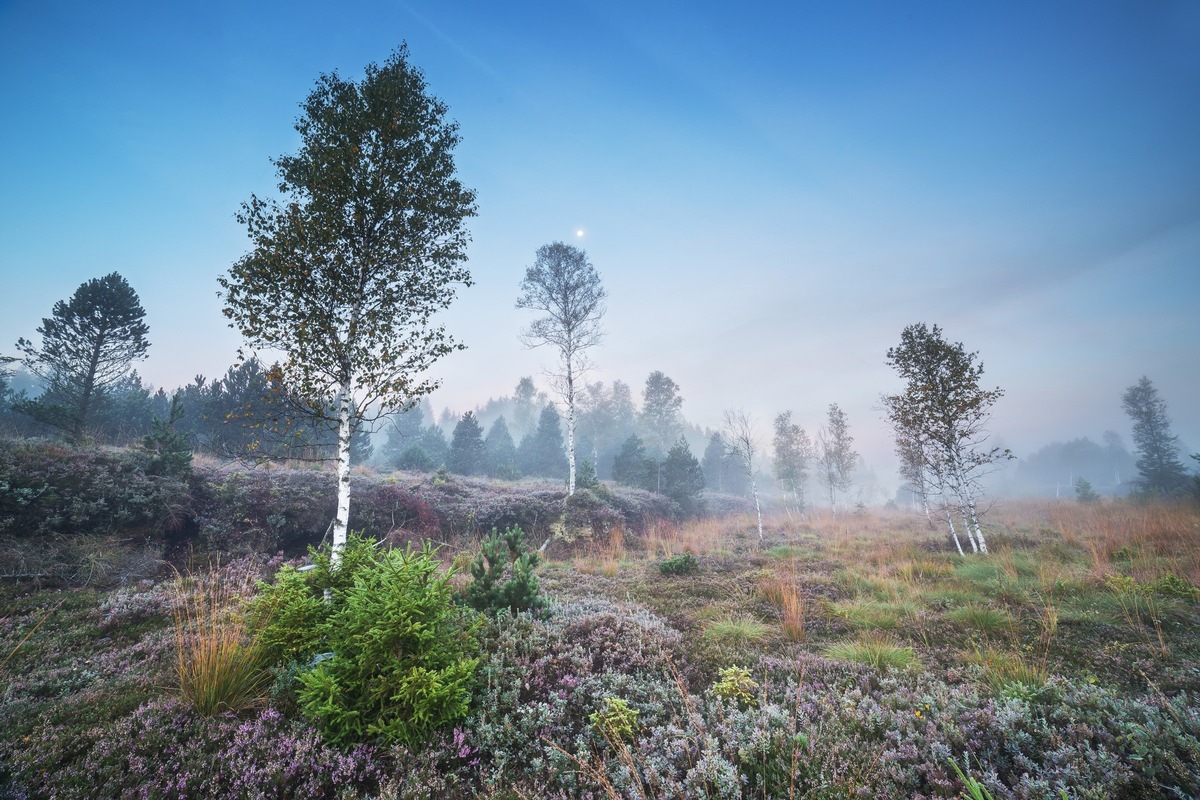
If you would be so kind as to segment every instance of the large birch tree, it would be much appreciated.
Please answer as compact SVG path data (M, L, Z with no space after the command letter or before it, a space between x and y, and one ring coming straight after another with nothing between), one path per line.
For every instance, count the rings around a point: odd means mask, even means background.
M576 452L577 396L580 390L580 377L588 368L587 351L599 343L603 336L600 321L605 311L606 292L596 271L583 250L561 242L554 242L537 249L534 265L527 268L515 307L544 313L523 330L522 339L529 348L548 344L558 351L559 367L551 375L557 391L566 407L566 421L568 472L568 495L574 495L576 479Z
M980 478L996 463L1013 458L1009 450L985 445L991 406L1004 394L1002 388L982 389L983 364L977 362L978 353L968 353L961 343L948 343L939 327L918 323L904 328L899 346L888 349L886 361L906 383L902 393L882 396L884 408L893 427L904 474L926 504L936 506L960 554L964 552L958 533L957 519L974 552L987 554L987 546L981 526L978 498L982 490Z
M428 93L423 73L409 64L407 48L402 46L382 65L368 64L362 81L345 80L336 73L320 76L294 125L302 141L298 152L275 159L281 200L251 197L236 217L247 229L253 248L220 279L225 314L251 345L281 352L277 373L290 396L300 398L311 413L336 425L338 498L333 530L335 551L345 543L350 509L351 435L369 409L377 415L405 408L439 384L421 375L439 358L461 347L433 319L471 280L465 265L469 236L464 222L476 212L475 195L457 180L453 152L460 139L457 124L447 119L447 105Z

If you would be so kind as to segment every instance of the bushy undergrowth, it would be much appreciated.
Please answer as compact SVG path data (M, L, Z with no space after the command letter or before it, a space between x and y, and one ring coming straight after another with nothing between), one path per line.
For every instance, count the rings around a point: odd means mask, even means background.
M299 664L295 672L297 704L331 742L348 743L375 741L414 744L466 715L475 660L470 618L454 604L449 578L431 548L377 549L373 541L352 535L336 561L328 550L312 553L316 568L306 573L285 566L256 600L254 615L261 625L260 644L278 664Z
M137 451L111 451L95 449L75 449L53 444L21 441L1 441L0 446L0 535L26 539L59 535L118 535L135 538L156 537L181 529L190 515L191 490L187 481L181 477L147 475L143 456Z
M165 535L194 536L207 549L237 553L286 551L295 552L323 540L336 507L336 483L329 470L270 467L243 470L197 464L189 474L150 474L158 471L144 450L114 451L73 449L49 443L5 442L0 447L0 538L44 541L50 536L122 536L128 539L163 539ZM659 520L677 518L680 509L664 496L625 487L582 490L568 500L564 486L535 481L501 482L448 475L444 478L399 475L391 476L354 475L350 526L397 544L433 537L475 536L492 529L522 528L529 536L603 536L618 528L640 533Z

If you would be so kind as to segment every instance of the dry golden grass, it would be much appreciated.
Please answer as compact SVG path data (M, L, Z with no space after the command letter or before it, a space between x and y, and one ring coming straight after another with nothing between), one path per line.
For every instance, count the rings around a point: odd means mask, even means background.
M1092 556L1094 574L1098 577L1118 572L1113 559L1127 562L1128 573L1141 583L1151 582L1169 574L1200 585L1200 511L1192 504L1139 504L1130 502L1087 505L1067 502L1050 505L1047 515L1050 527L1060 533L1066 542L1086 549Z
M183 696L201 714L206 716L253 707L263 703L272 678L267 669L269 662L254 636L247 628L242 606L252 593L254 584L250 577L233 581L223 576L218 568L204 574L176 578L175 589L176 670Z
M793 641L799 642L805 639L807 608L806 600L799 590L798 585L799 579L797 574L795 560L789 562L782 575L771 573L765 574L760 581L759 590L763 598L780 612L781 625L786 636Z
M670 557L687 553L694 555L719 553L727 550L729 541L743 525L741 518L705 518L682 523L656 522L650 525L642 540L648 557L652 559Z
M598 574L607 577L615 577L619 572L622 562L626 560L627 554L624 542L624 530L618 526L609 530L609 538L605 541L590 541L582 554L573 559L572 563L575 570L583 574Z

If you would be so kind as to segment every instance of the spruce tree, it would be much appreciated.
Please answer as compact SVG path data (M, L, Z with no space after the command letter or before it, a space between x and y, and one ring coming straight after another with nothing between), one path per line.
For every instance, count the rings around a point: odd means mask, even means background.
M1186 490L1188 483L1187 471L1179 459L1179 438L1171 432L1171 422L1167 412L1167 405L1149 378L1144 375L1138 383L1128 388L1123 395L1123 407L1133 422L1132 434L1137 454L1136 464L1140 477L1135 483L1141 493L1162 497L1180 495Z

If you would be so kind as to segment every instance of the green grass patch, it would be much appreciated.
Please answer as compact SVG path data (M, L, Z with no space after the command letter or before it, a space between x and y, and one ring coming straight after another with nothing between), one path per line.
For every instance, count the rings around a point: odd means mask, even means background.
M746 617L729 617L712 622L706 627L703 636L716 644L727 646L741 646L761 642L767 637L771 630L770 626L757 620Z
M808 557L812 555L811 551L799 545L775 545L764 551L767 556L773 559L786 560Z
M986 599L984 594L971 586L961 587L942 585L918 592L918 599L929 607L936 609L949 610L967 605L984 603Z
M970 557L955 567L954 574L960 580L978 585L994 584L1000 580L1003 573L1001 568L993 562Z
M1001 636L1013 630L1015 621L1008 611L972 604L951 610L946 614L947 618L959 625L989 637Z
M871 632L859 636L856 640L832 644L825 649L824 654L831 659L867 664L878 669L892 668L901 670L914 668L919 665L919 660L911 647L901 645L890 636L876 632Z
M834 608L835 613L843 618L853 627L859 630L873 630L892 631L900 627L902 618L909 616L906 604L895 604L864 600L856 600L851 602L836 604Z

